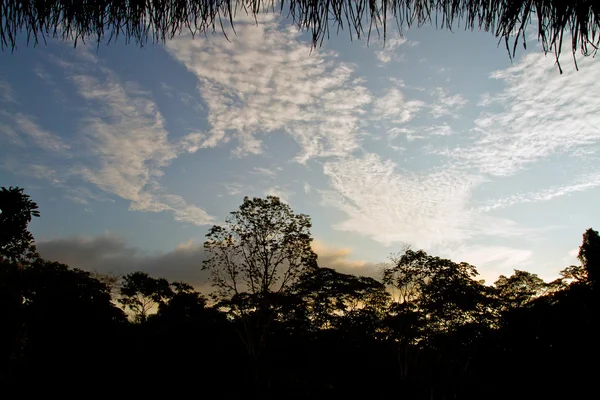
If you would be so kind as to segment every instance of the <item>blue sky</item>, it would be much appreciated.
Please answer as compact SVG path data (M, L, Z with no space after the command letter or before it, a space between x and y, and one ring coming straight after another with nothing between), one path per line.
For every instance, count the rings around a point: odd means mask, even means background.
M170 277L200 281L201 242L209 227L223 219L241 203L243 196L279 195L296 211L312 215L315 246L323 264L359 274L377 274L376 264L408 244L431 253L474 264L488 283L516 268L529 270L551 280L563 267L576 262L574 254L584 229L598 225L600 117L600 65L596 59L580 59L577 73L567 54L562 59L564 74L560 76L552 56L544 56L533 40L512 62L490 34L458 30L453 33L427 28L411 29L382 41L350 41L344 31L311 52L310 40L273 16L263 16L260 26L240 20L228 41L219 33L193 39L184 35L164 45L137 46L120 43L100 47L54 42L33 49L22 43L14 53L0 52L0 185L23 186L40 206L42 216L30 225L43 255L83 268L122 273L139 267Z

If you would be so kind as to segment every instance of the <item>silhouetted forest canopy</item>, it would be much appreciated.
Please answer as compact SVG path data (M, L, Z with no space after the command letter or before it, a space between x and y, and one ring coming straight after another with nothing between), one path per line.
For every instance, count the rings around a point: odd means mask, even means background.
M527 27L534 24L544 51L554 51L558 62L564 38L571 41L573 56L578 49L585 55L595 54L600 40L598 33L600 25L600 2L593 0L287 0L114 0L48 1L26 0L5 0L0 5L0 41L2 48L14 47L20 34L26 36L28 42L36 43L51 36L76 41L89 39L110 42L121 36L128 40L133 40L142 45L149 41L156 42L168 40L183 32L198 34L223 30L228 26L233 28L236 15L250 15L255 17L262 12L278 12L287 17L300 29L311 32L314 45L319 45L333 34L345 31L353 38L375 35L386 37L392 24L394 29L401 30L403 26L431 24L449 30L462 26L466 29L482 29L505 41L509 54L513 54L519 42L525 45Z
M203 294L184 282L172 282L140 271L117 277L79 270L39 256L27 224L39 214L37 205L18 187L0 190L0 392L26 398L35 394L70 396L157 396L161 393L216 398L318 398L495 399L589 398L594 394L599 352L598 306L600 270L600 234L591 228L584 232L579 254L580 265L567 266L556 281L546 282L530 272L515 270L513 276L500 276L492 286L479 281L476 266L430 255L421 250L406 249L383 264L380 279L341 273L321 266L311 247L311 217L296 213L277 197L247 199L220 225L209 230L204 246L210 256L197 266L209 271L214 291Z

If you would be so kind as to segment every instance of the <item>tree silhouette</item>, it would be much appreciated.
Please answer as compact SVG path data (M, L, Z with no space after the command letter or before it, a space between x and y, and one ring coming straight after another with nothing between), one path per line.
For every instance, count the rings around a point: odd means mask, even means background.
M260 297L272 292L281 292L286 290L300 275L305 269L315 267L317 255L311 249L310 218L303 214L295 214L287 204L282 202L278 197L269 196L265 199L246 197L238 211L232 212L225 222L225 226L212 226L203 247L211 256L203 262L203 269L210 271L212 284L217 290L217 294L224 298L247 292Z
M168 281L162 278L157 279L150 277L147 273L138 271L125 275L120 290L121 297L119 299L119 303L133 312L135 321L142 323L146 321L150 311L162 304L166 300L174 295Z
M600 303L596 285L599 234L591 228L584 233L580 253L581 266L566 267L559 279L547 284L534 274L517 270L510 277L502 276L491 287L478 280L475 267L408 248L393 258L383 273L382 281L319 267L310 246L310 219L271 196L265 199L246 199L238 211L233 212L223 226L213 227L205 242L211 258L204 266L212 272L219 291L212 302L186 282L169 282L140 271L126 275L119 286L114 278L80 270L36 257L21 257L18 262L4 256L0 261L0 394L7 398L14 393L27 398L42 394L88 393L92 387L95 395L113 395L117 383L121 392L145 397L168 391L171 395L188 395L190 390L201 390L225 399L246 397L271 398L353 398L359 395L377 399L399 397L417 400L476 399L586 398L594 396L597 371L594 364L600 355ZM16 212L22 217L19 233L28 221L27 212ZM129 320L117 302L136 314ZM23 200L22 191L16 191L16 199Z
M14 46L22 32L29 42L37 43L47 37L59 37L74 41L91 39L110 42L122 35L126 41L133 40L142 45L150 41L165 41L185 31L197 34L223 29L225 24L233 26L235 14L246 13L256 17L259 13L268 11L279 12L289 17L298 28L310 31L314 45L322 43L334 31L346 29L352 38L376 33L387 37L390 22L394 19L398 27L433 23L439 27L450 30L461 24L467 29L482 29L505 41L508 49L513 55L519 40L525 45L526 30L530 24L536 24L539 38L545 51L555 50L558 62L564 35L570 36L573 55L579 49L584 55L595 54L599 43L600 7L598 2L590 0L465 0L461 1L443 0L316 0L290 0L286 1L264 0L171 0L133 1L89 0L81 2L18 0L6 0L0 7L0 41L2 48Z
M306 271L291 289L292 294L302 300L302 304L306 308L305 315L308 319L312 330L339 328L343 325L358 327L363 318L373 315L377 320L380 316L376 313L383 312L389 299L388 295L383 284L372 278L366 277L359 277L352 275L340 273L330 268L319 268ZM371 326L370 332L374 332L377 327ZM364 325L360 327L366 333Z
M109 289L91 276L89 272L69 268L63 264L38 259L18 268L15 264L0 265L0 312L2 316L0 373L0 382L18 387L20 392L27 397L36 388L26 384L29 380L51 392L63 383L63 377L69 376L74 387L92 385L93 381L105 373L107 365L112 361L108 356L116 348L118 327L125 322L124 313L112 303Z
M536 297L541 295L548 289L548 285L540 278L535 274L530 273L526 271L514 270L514 274L508 278L502 274L494 284L499 291L500 298L505 302L508 307L518 307L523 306Z
M600 280L600 236L598 232L590 228L583 234L583 241L579 251L578 257L582 265L586 272L588 281L593 285L597 286Z
M12 262L16 262L28 257L34 257L36 254L33 236L27 229L28 225L32 218L40 216L37 204L31 200L29 196L25 194L23 188L13 187L8 188L2 187L0 191L0 259L5 258Z
M285 293L305 270L316 267L316 256L311 247L310 218L303 214L295 214L289 205L282 202L278 197L268 196L264 199L245 197L238 211L231 212L223 226L213 226L208 233L204 246L210 257L203 262L203 269L210 271L216 298L224 300L221 304L238 316L243 327L240 331L240 335L252 361L255 389L261 391L262 354L265 347L270 325L274 317L272 304L277 295Z

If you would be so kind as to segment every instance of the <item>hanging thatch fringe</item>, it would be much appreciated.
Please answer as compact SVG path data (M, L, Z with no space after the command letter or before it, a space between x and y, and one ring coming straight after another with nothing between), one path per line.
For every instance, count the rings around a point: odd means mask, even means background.
M0 0L0 39L2 48L14 48L18 35L23 34L34 44L49 37L59 37L75 41L93 38L99 42L115 40L119 35L142 44L170 39L187 29L194 34L223 28L226 23L232 26L234 13L242 11L252 15L265 11L276 11L290 16L292 21L302 29L310 31L315 45L328 38L331 30L346 29L354 38L374 33L386 36L389 22L395 20L398 27L431 23L449 29L460 24L468 29L484 29L505 40L512 56L519 40L524 42L526 26L532 22L536 23L540 40L546 51L554 51L559 56L564 34L571 38L573 54L579 49L585 55L595 54L599 43L600 1L595 0L282 0L43 0Z

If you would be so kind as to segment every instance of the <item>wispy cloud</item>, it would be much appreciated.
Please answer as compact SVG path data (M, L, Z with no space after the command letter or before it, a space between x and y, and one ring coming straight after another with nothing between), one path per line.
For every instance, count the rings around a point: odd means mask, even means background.
M287 203L289 203L291 197L294 193L286 189L279 186L272 186L274 187L269 187L265 192L264 194L268 196L274 196L278 197L283 201Z
M422 175L412 172L397 170L396 165L390 161L385 161L375 154L366 154L360 158L328 162L324 164L324 173L329 177L332 190L324 193L324 202L347 213L347 219L336 226L337 229L366 235L379 242L386 244L407 242L426 248L444 243L459 242L473 235L469 228L473 218L473 214L468 207L471 192L480 180L476 177L455 173L451 170L441 169Z
M12 126L12 123L7 124L7 123L0 122L0 136L2 137L10 143L14 145L23 146L24 144L23 140L21 139L19 135ZM0 116L3 120L7 120L8 113L4 112L5 111L0 111ZM10 120L12 118L9 116Z
M457 112L465 106L468 102L462 95L458 94L450 95L448 91L441 87L434 88L433 95L435 102L430 107L430 114L436 119L446 116L451 116L455 118L458 118Z
M395 137L403 136L410 142L421 139L425 139L425 136L421 134L420 135L418 130L414 128L408 128L404 127L402 128L398 127L394 127L388 130L388 139L391 140L397 138Z
M209 135L201 145L205 147L213 147L235 138L237 145L233 153L238 155L262 153L263 148L260 135L283 130L295 139L301 150L296 159L302 163L313 157L346 155L359 148L360 122L366 106L371 102L371 96L360 80L353 76L353 66L335 60L336 53L311 49L310 43L300 41L300 33L295 30L278 31L278 19L267 14L258 26L253 21L241 21L236 26L237 34L229 37L231 43L220 35L215 35L208 39L195 40L190 37L182 37L169 42L167 46L170 53L196 75L200 94L208 106L208 121L212 127Z
M9 171L14 174L23 177L27 177L45 181L54 186L62 186L64 182L65 176L63 176L55 169L49 166L30 162L25 162L21 159L12 157L5 157L0 162L0 167L5 170Z
M106 192L114 194L130 202L130 210L152 212L171 211L176 219L198 225L213 223L213 218L199 207L188 204L182 197L166 193L160 185L163 169L175 159L181 149L181 144L170 142L164 124L163 117L149 94L130 82L121 82L113 71L105 67L90 53L85 50L77 54L84 60L70 71L71 78L78 90L79 95L83 98L87 113L81 120L81 134L90 156L71 171Z
M261 167L254 167L252 171L250 172L253 174L260 175L269 178L273 178L277 175L276 174L275 170Z
M206 134L199 132L195 132L189 134L185 136L178 142L178 146L181 151L191 153L195 153L202 148L202 143L206 138Z
M427 127L422 130L426 135L433 136L448 136L452 134L453 130L451 126L447 124L442 124L440 125L434 125Z
M99 202L109 202L113 203L116 201L100 193L97 193L84 186L76 186L72 187L65 187L65 197L73 202L77 204L83 204L88 205L91 200Z
M70 149L70 145L64 142L59 136L41 128L32 116L19 113L15 117L15 122L18 129L20 131L29 137L36 145L44 150L60 152Z
M5 135L7 135L13 144L17 144L24 145L28 143L47 151L63 153L65 156L71 145L68 144L56 134L53 133L40 127L36 120L33 116L21 113L12 114L6 111L0 111L0 118L6 122L0 128Z
M375 52L376 58L382 63L387 63L400 57L398 53L398 48L409 41L403 36L397 34L384 40L386 41L381 40L382 49Z
M0 80L0 103L16 103L16 95L12 87L8 82Z
M487 202L479 208L482 211L490 211L496 209L506 208L515 204L543 202L559 197L589 190L600 186L600 173L593 173L584 175L578 178L574 183L570 184L557 186L539 191L522 193L498 199L492 200Z
M468 167L489 175L504 176L513 175L534 163L552 156L564 155L577 157L597 151L600 140L600 98L596 94L600 91L599 65L594 59L581 59L579 73L566 64L563 75L557 73L553 58L534 53L526 55L517 63L509 68L492 73L491 78L504 82L505 88L501 93L484 98L484 104L499 107L499 111L484 111L474 122L474 141L473 145L449 151L449 155Z
M243 196L256 197L274 196L278 197L284 202L289 203L295 192L291 190L287 184L274 181L272 176L267 175L266 179L249 181L247 180L242 182L238 181L222 183L221 184L225 189L226 193L230 196L239 197Z
M423 101L415 100L407 101L399 88L391 87L383 96L379 97L374 101L373 110L375 117L382 118L388 122L396 125L405 123L411 120L415 115L424 105Z
M526 269L531 266L533 258L533 252L530 250L501 246L470 245L472 246L461 246L448 252L449 257L457 261L466 262L471 264L477 266L481 278L485 280L487 284L492 284L500 274L511 275L514 269Z
M231 182L227 183L222 183L222 184L226 191L228 195L233 196L246 195L245 191L246 189L245 185L242 184L238 182Z

